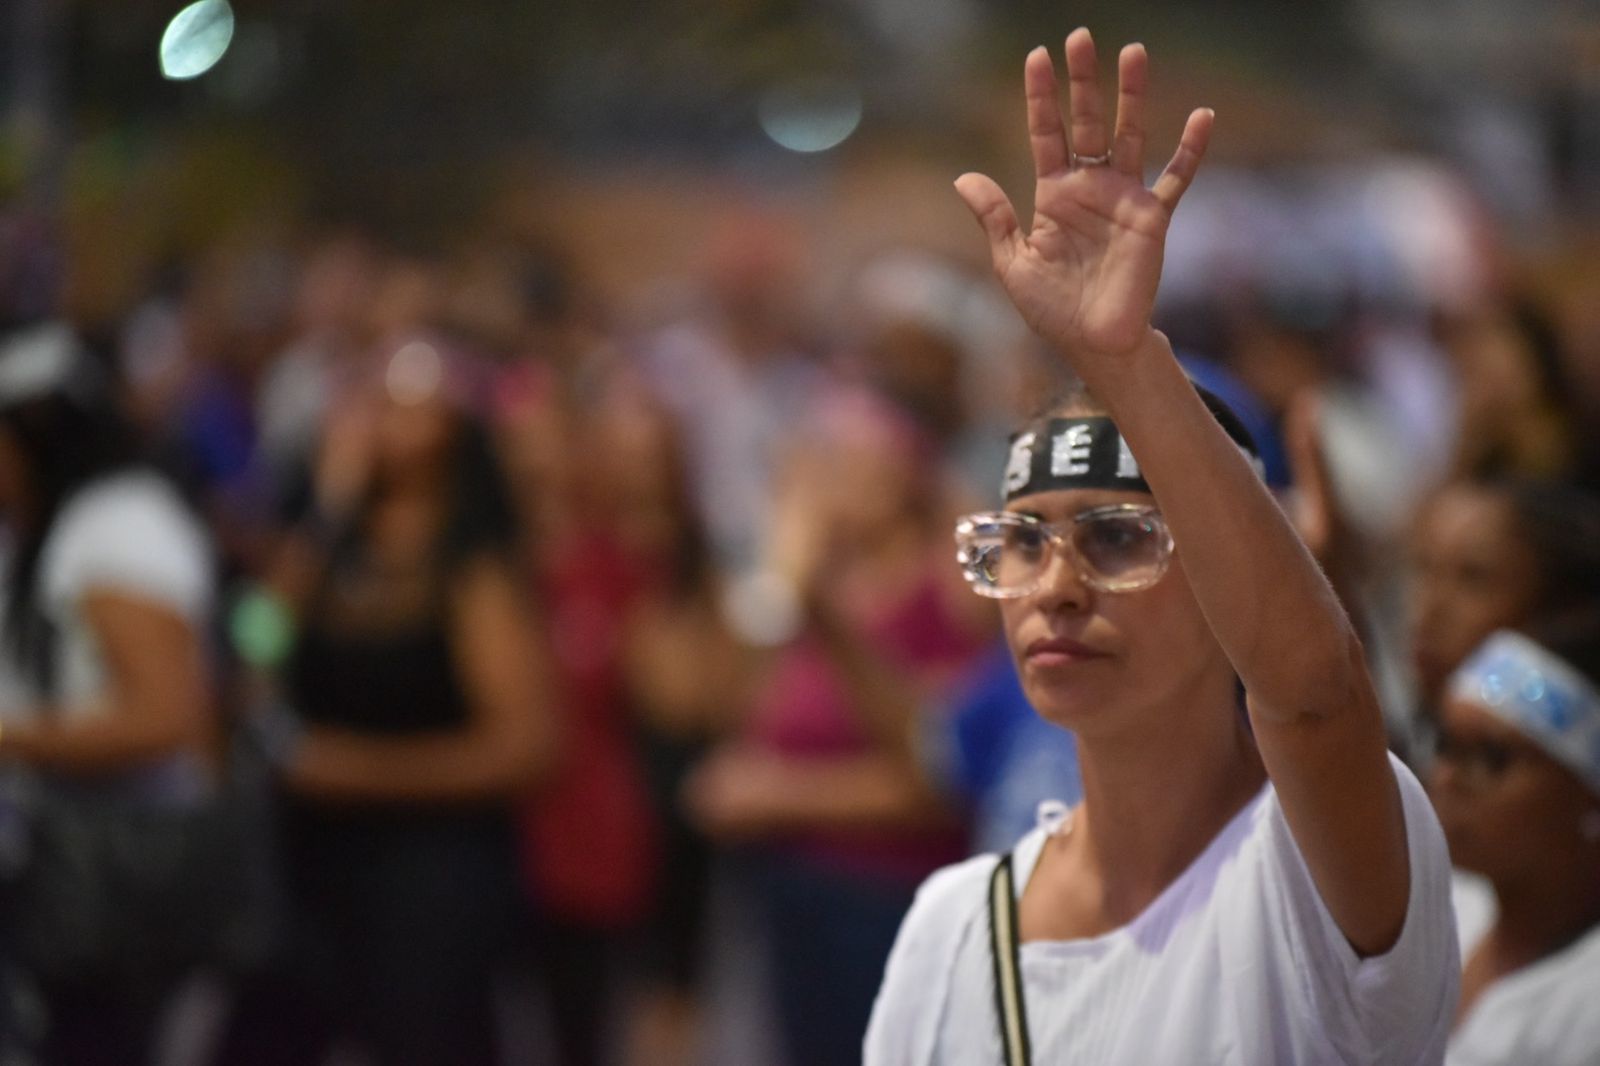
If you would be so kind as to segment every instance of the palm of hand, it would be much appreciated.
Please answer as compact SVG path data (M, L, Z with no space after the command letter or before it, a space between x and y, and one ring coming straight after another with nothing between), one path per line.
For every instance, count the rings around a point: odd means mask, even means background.
M1031 329L1071 350L1118 353L1134 346L1145 335L1154 303L1169 218L1163 206L1141 182L1106 167L1072 171L1038 181L1033 227L1000 277L1005 288Z
M1167 232L1173 210L1195 174L1209 137L1212 113L1201 109L1190 115L1177 151L1152 188L1143 182L1143 113L1147 60L1142 45L1128 45L1119 60L1120 86L1114 137L1107 132L1096 74L1094 45L1086 29L1068 36L1066 50L1071 80L1071 149L1059 105L1053 64L1042 47L1028 57L1025 73L1030 138L1036 178L1035 213L1030 232L1023 234L1010 201L996 183L981 174L962 175L956 187L988 235L995 271L1029 327L1073 358L1128 352L1148 336Z

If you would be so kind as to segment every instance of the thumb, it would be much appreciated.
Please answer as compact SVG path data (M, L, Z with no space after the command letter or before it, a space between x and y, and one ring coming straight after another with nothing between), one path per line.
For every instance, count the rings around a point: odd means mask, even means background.
M986 175L975 173L965 173L955 180L955 189L984 230L989 242L994 268L1002 276L1016 252L1021 238L1019 223L1013 206L999 185Z

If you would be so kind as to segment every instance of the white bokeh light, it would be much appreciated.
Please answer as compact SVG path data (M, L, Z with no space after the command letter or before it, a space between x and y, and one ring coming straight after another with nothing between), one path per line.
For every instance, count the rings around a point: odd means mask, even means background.
M185 80L198 77L213 68L226 52L233 38L235 25L234 14L227 0L199 0L180 10L169 23L163 35L160 46L160 62L163 76L171 80Z
M757 106L757 116L763 131L780 146L795 152L814 153L834 148L850 137L859 126L864 109L859 88L849 83L836 81L809 81L784 84L770 89L761 96Z

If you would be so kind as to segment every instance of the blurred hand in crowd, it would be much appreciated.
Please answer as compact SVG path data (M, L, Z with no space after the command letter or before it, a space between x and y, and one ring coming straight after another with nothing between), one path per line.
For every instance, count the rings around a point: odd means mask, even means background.
M325 427L314 470L314 489L317 506L327 516L347 516L356 508L371 485L376 459L377 403L370 397L354 395L331 411Z

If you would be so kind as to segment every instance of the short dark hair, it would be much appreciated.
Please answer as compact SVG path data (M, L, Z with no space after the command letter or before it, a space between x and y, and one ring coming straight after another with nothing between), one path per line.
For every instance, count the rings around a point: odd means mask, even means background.
M1017 429L1018 434L1034 431L1043 432L1052 418L1068 415L1109 415L1106 407L1080 379L1073 378L1048 395L1043 403L1036 407L1026 422ZM1255 438L1235 411L1216 394L1190 379L1195 391L1215 419L1231 439L1252 456L1259 460L1261 453Z
M1477 486L1505 500L1517 533L1529 550L1539 574L1534 614L1551 615L1588 609L1600 610L1600 498L1570 483L1545 480L1502 478L1475 481Z
M1591 685L1600 691L1600 602L1589 604L1587 609L1537 617L1519 628L1522 633L1565 662L1581 674Z

